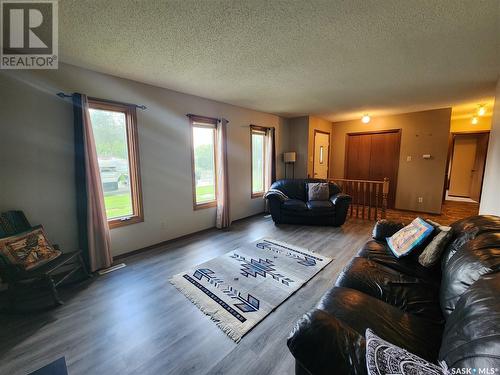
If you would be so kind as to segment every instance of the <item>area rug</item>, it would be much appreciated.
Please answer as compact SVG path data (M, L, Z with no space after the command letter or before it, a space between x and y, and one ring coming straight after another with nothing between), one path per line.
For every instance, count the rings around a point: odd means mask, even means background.
M282 242L271 239L261 239L203 263L187 271L173 276L170 282L206 314L230 337L237 342L250 330L328 264L333 259L312 253L311 251Z

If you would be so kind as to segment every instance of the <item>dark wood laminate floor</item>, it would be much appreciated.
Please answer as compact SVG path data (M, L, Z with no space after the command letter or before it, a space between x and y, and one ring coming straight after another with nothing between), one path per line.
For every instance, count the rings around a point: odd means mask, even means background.
M169 244L160 248L123 259L127 267L83 284L66 288L63 292L66 305L47 312L23 315L0 315L0 374L26 374L64 355L70 375L119 374L293 374L294 361L286 346L286 339L296 320L315 305L321 296L334 282L337 275L358 249L369 237L373 223L352 219L340 228L283 225L277 228L269 218L259 216L236 222L229 231L207 231ZM230 339L193 304L167 281L171 276L193 266L229 251L245 243L265 236L288 242L334 258L330 264L262 321L237 344Z

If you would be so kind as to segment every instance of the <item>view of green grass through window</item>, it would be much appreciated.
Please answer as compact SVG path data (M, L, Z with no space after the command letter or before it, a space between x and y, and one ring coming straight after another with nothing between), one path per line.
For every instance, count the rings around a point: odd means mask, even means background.
M97 152L102 184L103 188L106 213L108 220L116 218L125 217L133 215L132 195L131 192L128 154L127 133L126 117L125 113L91 108L90 114Z
M251 135L252 139L252 194L258 194L264 192L264 172L265 148L264 144L265 140L265 133L257 131L252 131Z
M194 168L195 178L196 204L200 204L215 201L216 197L215 170L215 128L209 127L199 127L194 124L193 129Z

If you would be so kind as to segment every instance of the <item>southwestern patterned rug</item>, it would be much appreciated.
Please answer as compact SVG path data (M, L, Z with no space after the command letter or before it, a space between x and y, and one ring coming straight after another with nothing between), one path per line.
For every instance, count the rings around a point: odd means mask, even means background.
M309 251L286 243L270 239L261 239L199 265L189 271L174 275L170 282L206 314L227 334L237 342L251 329L328 264L333 260L331 258L320 256Z

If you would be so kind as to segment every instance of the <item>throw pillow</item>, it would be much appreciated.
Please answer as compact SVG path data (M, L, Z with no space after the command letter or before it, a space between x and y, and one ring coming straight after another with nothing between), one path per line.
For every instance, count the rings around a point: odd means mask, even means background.
M441 362L439 366L429 362L422 358L384 340L379 337L371 330L367 329L365 334L366 340L366 362L368 375L391 375L395 374L402 375L444 375L449 374L447 366L445 362Z
M308 183L308 199L309 201L320 200L324 201L329 199L329 187L328 183Z
M435 229L439 232L426 247L420 255L418 260L421 265L425 267L432 267L437 264L440 259L442 254L452 237L452 228L448 226L439 226Z
M12 264L17 265L26 270L30 270L38 267L47 262L56 258L61 255L61 251L55 249L49 244L42 226L37 226L28 231L8 237L0 239L0 251L5 258Z
M427 238L429 237L434 230L434 227L421 218L417 218L412 221L412 223L403 228L387 239L388 246L397 258L407 255Z

